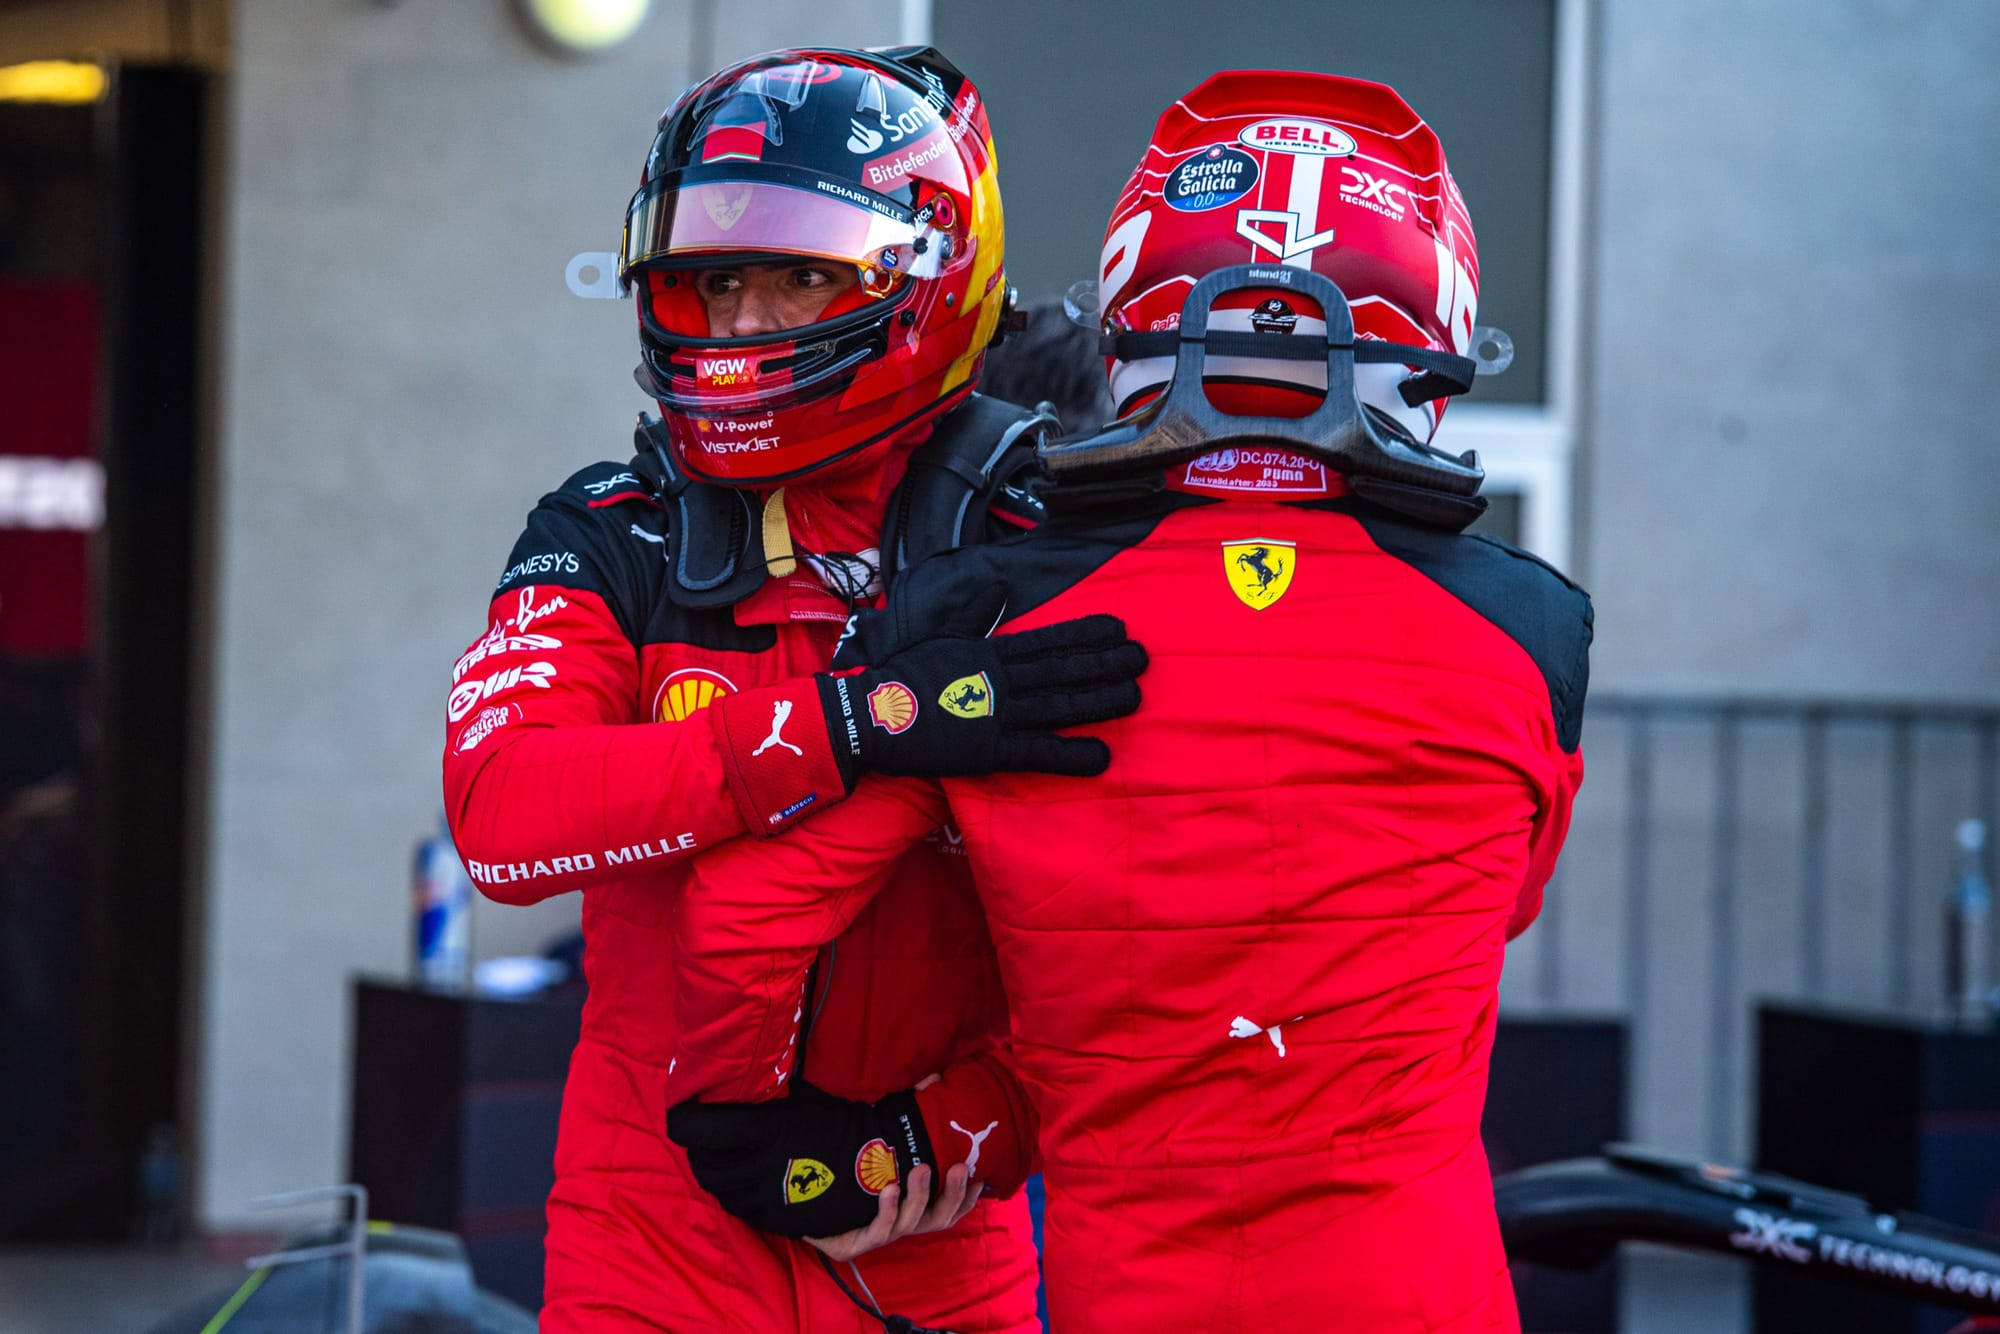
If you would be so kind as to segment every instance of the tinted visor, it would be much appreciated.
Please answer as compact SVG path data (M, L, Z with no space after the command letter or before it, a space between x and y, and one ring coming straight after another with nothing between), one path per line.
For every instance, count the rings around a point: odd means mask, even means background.
M622 253L621 280L643 265L731 254L801 255L905 272L917 255L919 229L905 209L867 191L806 173L785 171L788 180L728 178L691 179L693 172L671 173L639 191L628 209Z

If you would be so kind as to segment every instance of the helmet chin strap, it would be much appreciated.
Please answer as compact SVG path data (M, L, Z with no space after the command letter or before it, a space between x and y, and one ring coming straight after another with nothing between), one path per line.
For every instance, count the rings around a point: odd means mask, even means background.
M785 505L785 488L781 486L774 491L764 505L761 526L767 576L781 579L793 574L797 566Z

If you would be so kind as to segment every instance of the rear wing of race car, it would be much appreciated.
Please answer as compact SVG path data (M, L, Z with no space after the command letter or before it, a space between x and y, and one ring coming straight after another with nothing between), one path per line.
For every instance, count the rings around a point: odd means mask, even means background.
M1974 1314L2000 1316L2000 1238L1904 1212L1879 1212L1860 1196L1825 1189L1778 1175L1682 1158L1635 1146L1613 1144L1601 1157L1560 1161L1505 1174L1493 1183L1503 1239L1508 1257L1563 1268L1591 1268L1623 1241L1646 1241L1805 1270L1831 1281L1849 1283Z

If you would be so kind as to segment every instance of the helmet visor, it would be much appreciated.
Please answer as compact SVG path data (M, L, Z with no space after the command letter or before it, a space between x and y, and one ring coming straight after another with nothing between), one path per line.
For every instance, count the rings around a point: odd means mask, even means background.
M628 209L622 253L621 279L643 266L677 262L688 263L730 254L797 255L829 259L905 274L926 247L917 246L921 228L902 207L858 188L800 172L797 183L731 178L688 179L689 173L672 173L640 190Z

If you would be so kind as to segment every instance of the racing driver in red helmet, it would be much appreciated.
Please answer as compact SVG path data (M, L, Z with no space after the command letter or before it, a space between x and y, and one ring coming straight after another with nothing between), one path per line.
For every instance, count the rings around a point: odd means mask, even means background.
M1467 388L1478 267L1468 215L1434 132L1388 86L1316 73L1236 72L1213 77L1168 109L1109 221L1100 284L1113 393L1129 416L1094 438L1047 447L1049 523L1016 539L937 556L899 583L883 613L863 613L838 660L888 661L910 631L963 607L982 620L997 589L1009 632L1116 611L1151 655L1142 707L1099 729L1114 758L1101 779L1017 775L883 784L784 839L726 849L696 868L688 935L717 948L681 973L683 1025L669 1126L702 1180L737 1214L779 1231L793 1222L772 1181L788 1161L865 1161L880 1121L837 1099L767 1101L789 1066L790 1015L815 944L867 904L839 887L869 882L948 811L961 829L1013 1009L1011 1042L913 1096L928 1141L1002 1191L1041 1158L1048 1196L1044 1255L1051 1320L1058 1330L1518 1331L1479 1130L1505 943L1536 915L1582 775L1579 738L1592 618L1586 594L1531 555L1463 530L1480 512L1478 463L1434 448L1440 396ZM779 922L753 937L726 922Z
M838 808L865 776L1038 770L1087 776L1109 763L1102 741L1058 736L1058 729L1131 711L1145 657L1109 616L1016 635L931 636L871 671L835 677L826 671L849 613L926 550L977 537L992 499L1014 527L1038 517L1004 469L1024 457L1020 413L970 395L1006 307L1001 216L988 123L973 84L931 49L777 51L727 68L684 94L662 117L626 220L621 276L637 295L642 357L637 376L663 416L641 422L635 459L586 467L538 503L494 593L488 628L455 665L443 776L452 833L473 880L491 899L518 904L580 889L589 998L568 1075L548 1218L543 1330L864 1331L898 1316L966 1332L1035 1330L1036 1259L1022 1200L968 1200L961 1168L931 1196L933 1165L911 1152L870 1176L894 1232L917 1236L839 1272L808 1246L756 1232L717 1208L665 1135L666 1088L678 1039L674 1000L688 948L680 921L690 868L741 834L769 836ZM991 944L952 832L942 821L869 887L874 906L835 934L797 1002L789 1069L809 1066L817 1090L913 1118L907 1086L983 1056L1008 1024ZM906 681L933 700L966 679L983 682L992 706L974 717L903 699ZM827 1189L827 1166L800 1162L779 1190L804 1203Z

